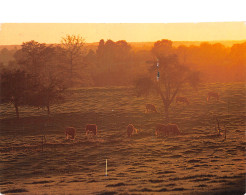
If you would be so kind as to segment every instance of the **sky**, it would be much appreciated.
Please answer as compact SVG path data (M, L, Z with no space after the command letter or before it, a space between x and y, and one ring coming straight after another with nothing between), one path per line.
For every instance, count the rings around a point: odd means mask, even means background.
M68 34L79 34L84 38L87 43L97 42L101 39L110 39L114 41L123 40L130 42L152 42L163 39L169 39L173 41L205 41L228 40L246 40L246 22L203 22L201 23L3 23L0 27L0 45L18 45L24 42L32 40L44 43L60 43L62 37L66 36Z
M190 0L180 1L182 0L125 0L120 2L113 0L92 0L88 1L74 0L65 1L53 0L44 0L40 1L26 0L9 0L0 2L1 11L0 12L0 45L18 45L31 40L48 43L60 43L61 38L69 34L79 34L84 38L87 43L97 42L101 39L112 39L113 41L124 40L131 42L153 42L162 39L169 39L173 41L212 41L235 40L246 40L246 23L245 0L208 0L204 1Z

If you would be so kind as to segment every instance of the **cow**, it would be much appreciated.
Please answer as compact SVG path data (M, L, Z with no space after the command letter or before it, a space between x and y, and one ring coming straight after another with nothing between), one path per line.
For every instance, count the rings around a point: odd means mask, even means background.
M156 136L162 136L160 135L164 136L175 135L179 135L180 133L178 126L175 124L166 124L168 125L161 124L157 124L156 126L156 130L155 132Z
M76 129L73 127L67 127L65 130L66 138L67 140L70 135L71 139L75 139L76 133Z
M95 124L87 124L85 129L86 133L86 137L90 131L91 132L94 134L95 137L97 134L97 125Z
M175 124L168 124L167 127L168 131L168 135L179 135L180 133L180 131L177 125Z
M216 98L214 99L219 100L219 94L216 92L209 92L207 98L207 103L209 101L211 97Z
M152 104L146 104L146 113L151 112L153 112L158 113L155 106Z
M137 135L137 129L135 128L134 127L132 124L129 124L127 127L127 133L128 137L132 137L132 135L134 134L134 130Z
M156 136L162 136L160 135L167 136L168 134L168 129L166 125L162 124L158 124L157 123L155 132Z
M189 102L187 98L185 97L176 97L176 103L180 102L185 103L188 105L189 105Z

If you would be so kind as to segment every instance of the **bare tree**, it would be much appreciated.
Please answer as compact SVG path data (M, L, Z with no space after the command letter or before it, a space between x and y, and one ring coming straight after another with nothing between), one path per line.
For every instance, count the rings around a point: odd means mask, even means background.
M73 86L73 82L75 74L75 67L80 64L83 63L83 58L85 54L85 40L79 35L66 35L66 37L63 37L61 43L62 48L65 49L65 54L67 62L69 65L69 78L70 86Z
M152 92L156 93L160 96L163 103L165 112L166 120L169 121L169 110L170 106L178 93L186 84L190 84L192 87L196 87L199 82L199 73L191 70L183 64L180 64L178 59L176 55L172 53L172 42L168 40L162 40L156 42L152 50L152 52L157 60L152 62L148 61L147 63L154 63L150 68L150 74L141 78L137 79L135 84L138 95L148 94Z

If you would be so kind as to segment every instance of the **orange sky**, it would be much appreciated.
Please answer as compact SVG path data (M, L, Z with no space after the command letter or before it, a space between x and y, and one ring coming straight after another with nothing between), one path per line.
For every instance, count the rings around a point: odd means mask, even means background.
M101 39L111 39L114 41L121 40L125 40L129 42L151 42L163 39L169 39L173 41L201 41L224 40L246 40L246 22L214 22L212 23L154 23L150 24L140 23L136 24L124 23L109 24L85 23L77 24L79 23L72 23L68 24L58 23L53 24L49 23L13 23L1 24L0 29L0 45L13 45L32 40L48 43L60 43L61 38L67 34L79 34L85 38L86 42L97 42Z

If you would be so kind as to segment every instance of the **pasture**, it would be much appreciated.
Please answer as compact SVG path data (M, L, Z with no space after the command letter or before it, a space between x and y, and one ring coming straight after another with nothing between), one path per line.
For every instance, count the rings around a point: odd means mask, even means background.
M200 85L198 92L186 87L180 94L188 99L191 104L173 103L170 109L170 122L177 124L182 132L182 135L156 138L155 133L155 127L157 123L165 123L163 104L159 96L135 97L133 88L118 87L104 88L86 88L69 90L66 102L61 104L52 106L50 118L46 115L46 111L28 107L20 107L20 120L15 119L14 108L10 105L1 105L0 133L1 137L0 147L1 157L0 188L2 193L35 194L153 194L173 194L226 193L238 193L245 192L245 146L246 92L244 83L212 83ZM97 138L87 138L85 134L85 124L98 124L98 133ZM77 128L77 134L75 140L66 140L64 130L71 126ZM227 129L227 137L216 135L216 116L220 122L222 130ZM139 132L128 139L126 131L128 124L133 124ZM220 95L219 102L212 98L208 103L206 100L208 91L217 91ZM154 104L159 113L145 113L145 106L148 103ZM41 147L43 134L46 138L46 143ZM105 162L107 158L107 177L105 173Z

